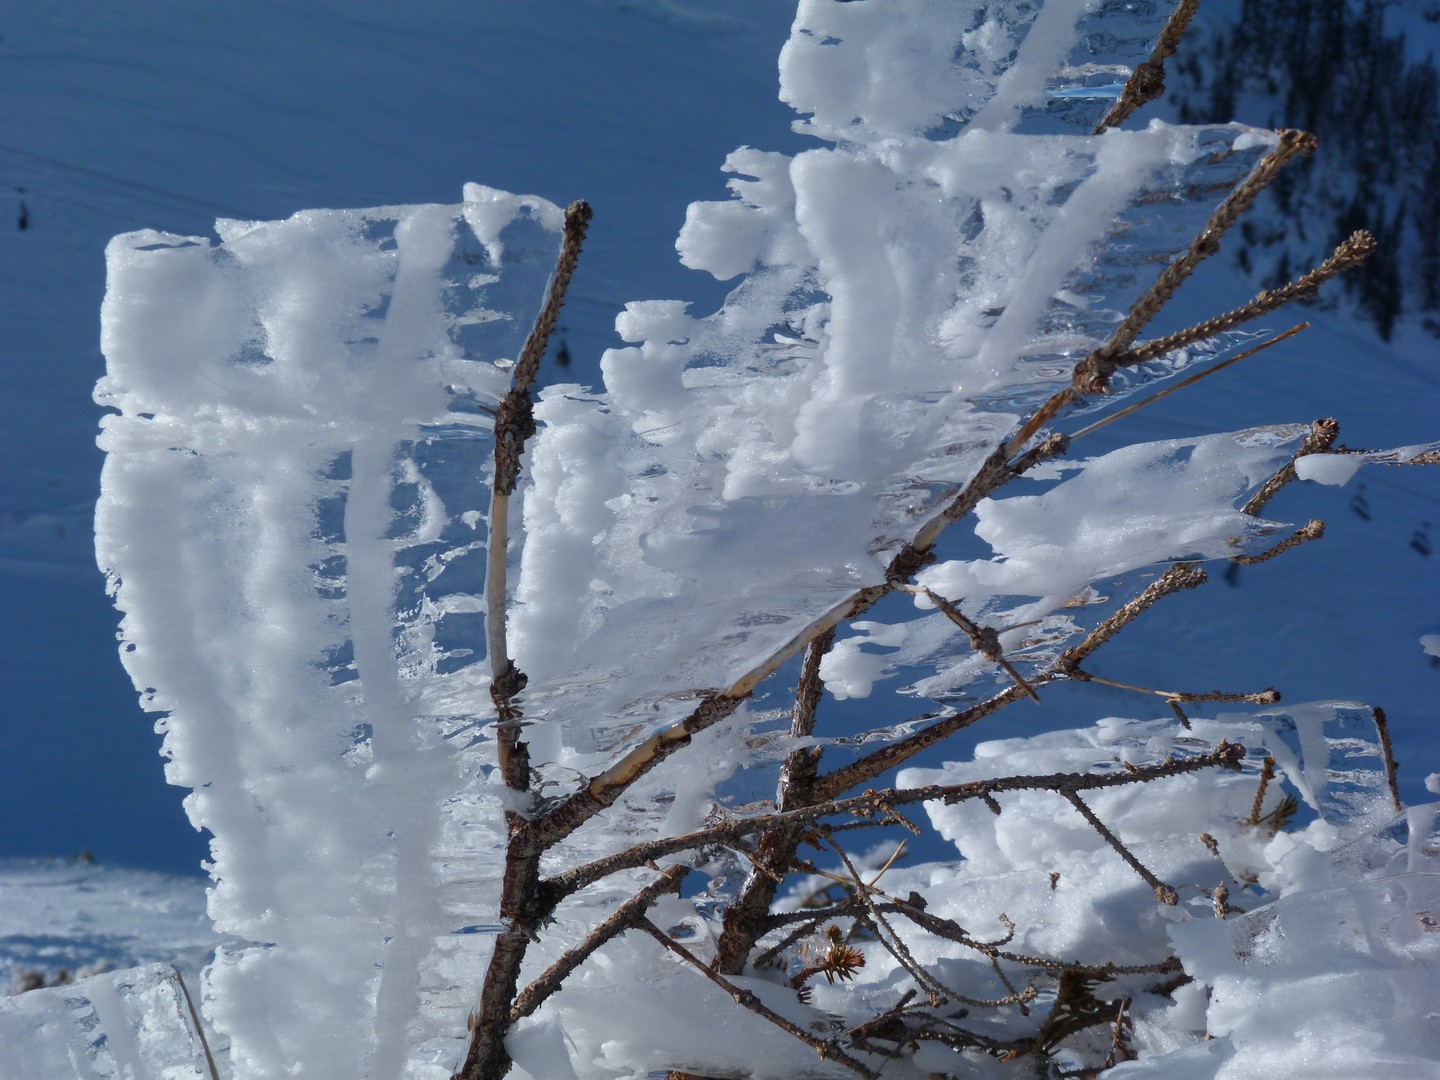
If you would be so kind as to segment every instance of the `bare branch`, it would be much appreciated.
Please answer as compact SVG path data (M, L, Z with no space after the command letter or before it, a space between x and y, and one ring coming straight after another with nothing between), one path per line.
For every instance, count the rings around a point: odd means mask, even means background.
M817 796L832 798L871 779L911 758L916 754L1021 698L1026 692L1018 685L1014 685L984 701L936 723L819 778L816 786ZM1087 657L1160 599L1175 592L1196 587L1207 579L1205 572L1191 563L1175 563L1139 596L1120 608L1087 635L1080 643L1063 653L1047 670L1031 677L1031 684L1041 686L1058 678L1064 678Z
M991 661L999 665L1035 703L1040 704L1040 699L1034 689L1003 655L997 631L990 627L980 627L965 616L954 603L936 594L927 588L911 589L929 599L949 620L966 634L975 650Z
M739 974L755 944L765 929L763 920L772 905L779 883L794 857L804 830L793 827L766 832L761 838L755 858L755 864L734 903L726 911L716 950L715 969L725 974ZM834 628L821 633L807 648L796 689L791 718L791 736L796 739L806 739L813 733L818 705L823 693L819 664L834 642ZM789 751L781 770L776 805L782 812L810 804L821 751L816 747L803 746Z
M530 390L578 261L592 211L585 201L576 201L566 209L562 246L545 301L516 364L510 389L495 411L495 471L488 522L486 582L486 641L492 677L490 694L497 711L498 761L507 787L521 792L529 788L529 759L524 744L519 741L521 715L514 701L526 684L526 676L515 666L508 650L506 608L508 592L507 563L509 539L509 503L519 478L521 456L528 438L536 432Z
M1322 284L1339 275L1362 264L1378 248L1373 234L1358 230L1340 244L1326 260L1301 276L1274 290L1263 290L1245 305L1164 337L1147 342L1116 357L1116 364L1124 366L1145 363L1193 343L1211 338L1293 302L1312 298Z
M588 783L538 821L546 838L552 842L568 834L613 803L624 790L676 751L689 744L691 738L729 716L752 693L759 683L824 633L835 628L841 621L857 618L898 585L910 580L930 559L933 545L945 528L967 515L980 500L1029 468L1063 452L1067 443L1063 436L1053 436L1012 464L1006 446L999 447L953 499L918 530L916 537L891 559L884 582L864 587L825 612L725 690L706 695L694 711L682 721L651 736L604 773L592 777Z
M1293 534L1271 548L1259 554L1246 556L1232 556L1230 562L1243 566L1254 565L1268 561L1306 542L1316 540L1323 537L1325 528L1324 523L1318 520L1312 520Z
M1105 393L1111 376L1144 327L1157 314L1201 262L1219 250L1220 239L1286 165L1299 156L1312 152L1316 144L1313 136L1294 130L1277 131L1279 142L1217 208L1187 249L1170 263L1147 292L1138 299L1110 339L1074 367L1071 384L1055 393L1028 419L1006 445L1010 457L1015 455L1049 422L1083 396Z
M1072 443L1080 438L1202 380L1296 335L1310 326L1309 322L1302 322L1288 330L1246 350L1192 375L1133 404L1101 419L1074 433L1070 437Z
M1269 784L1275 775L1276 759L1267 755L1262 764L1262 768L1252 806L1249 822L1250 826L1258 826L1262 818L1264 797Z
M1272 688L1254 692L1227 692L1223 691L1191 692L1165 690L1146 687L1098 676L1078 668L1073 668L1069 674L1074 679L1160 697L1173 702L1222 702L1260 704L1267 705L1279 702L1281 697L1278 691Z
M1382 708L1373 707L1372 714L1380 741L1387 779L1388 786L1396 812L1401 813L1405 808L1399 792L1397 780L1397 764L1394 755L1385 712Z

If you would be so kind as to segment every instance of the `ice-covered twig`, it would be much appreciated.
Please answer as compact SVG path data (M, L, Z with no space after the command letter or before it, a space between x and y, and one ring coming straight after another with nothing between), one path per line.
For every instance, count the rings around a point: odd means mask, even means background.
M1110 339L1074 367L1071 384L1056 392L1027 420L1005 446L1010 456L1015 456L1045 425L1084 396L1105 393L1111 377L1141 332L1195 270L1199 263L1218 251L1220 239L1288 163L1313 151L1316 142L1313 136L1297 130L1279 130L1277 145L1257 163L1248 176L1217 208L1186 250L1168 264L1151 288L1137 300Z
M626 789L675 752L688 745L693 737L729 716L753 693L758 684L819 637L845 621L857 618L900 584L907 582L931 560L933 545L944 530L970 513L978 502L1030 468L1063 452L1068 441L1058 434L1033 447L1013 462L1007 445L998 446L969 482L891 558L883 581L860 589L822 614L724 690L707 694L694 711L679 723L655 733L603 773L598 774L542 819L545 835L552 840L563 838L615 802Z
M491 493L486 580L486 636L492 676L490 691L497 713L497 756L505 786L516 793L530 790L530 765L527 745L520 740L521 712L515 700L527 681L510 656L506 629L508 521L510 499L518 481L521 457L527 440L535 431L530 390L578 260L592 210L581 200L567 207L562 248L544 305L518 360L509 392L500 403L495 420L495 475ZM504 1044L522 963L537 924L550 912L538 887L540 859L549 844L532 821L510 808L504 812L508 835L499 909L505 928L497 938L482 988L464 1064L456 1076L469 1080L500 1076L508 1070L509 1060Z
M1018 684L1013 686L961 712L945 718L902 739L821 777L817 782L817 792L826 797L834 797L895 767L927 748L1021 698L1025 692ZM1113 613L1075 646L1063 653L1049 668L1031 677L1030 684L1037 686L1065 677L1087 657L1160 599L1175 592L1196 587L1208 579L1206 573L1192 563L1175 563L1139 595Z
M1285 465L1263 483L1253 496L1242 507L1240 512L1256 517L1264 507L1284 486L1297 478L1295 462L1303 456L1329 451L1338 436L1339 428L1338 422L1332 418L1313 420L1309 433Z
M1254 565L1268 561L1303 543L1323 538L1325 527L1323 521L1313 519L1285 539L1266 551L1253 555L1241 555L1231 557L1230 562L1242 566Z
M1262 819L1264 799L1268 785L1275 775L1276 759L1271 756L1267 756L1262 763L1262 768L1248 823L1252 826L1258 825Z
M520 715L514 701L527 681L510 656L507 635L508 561L510 501L518 482L521 458L527 441L536 431L530 391L577 264L592 212L586 202L577 200L566 209L562 245L545 301L516 364L509 390L497 408L495 422L495 474L491 492L486 577L486 639L492 677L491 696L497 711L498 763L507 786L516 792L529 789L529 761L519 737Z
M1385 711L1379 707L1373 707L1371 711L1379 738L1386 772L1387 784L1396 813L1402 813L1405 807L1400 795L1397 780L1397 763L1395 759Z
M615 937L636 926L660 895L677 889L681 881L689 871L688 867L676 866L668 869L624 903L608 918L594 928L582 942L569 949L527 987L517 998L510 1015L512 1023L532 1013L552 994L559 990L564 980L592 954Z
M540 887L548 897L566 896L610 874L640 866L662 857L715 844L722 844L791 824L811 823L832 816L873 817L897 806L938 800L950 804L977 799L992 799L997 794L1020 790L1087 791L1146 782L1216 767L1236 768L1246 755L1244 746L1223 741L1212 752L1187 758L1169 760L1117 773L1097 774L1060 773L1039 775L1015 775L956 785L930 785L914 788L887 788L843 799L828 799L800 809L717 823L682 835L650 841L561 872L543 880Z
M1139 401L1101 419L1070 435L1071 443L1122 418L1272 347L1310 327L1309 322L1302 322L1286 331L1203 370L1189 376Z
M781 879L793 859L804 829L794 827L765 832L759 843L754 866L734 903L727 909L716 949L715 969L725 974L738 974L765 927L763 921L773 901ZM791 711L791 736L798 740L808 739L814 729L818 705L824 692L819 664L834 642L834 628L818 636L806 649ZM802 744L788 753L782 767L777 790L777 809L784 811L810 804L821 750Z
M1165 90L1164 61L1174 55L1199 6L1199 0L1181 0L1162 30L1149 58L1136 67L1127 81L1119 97L1097 124L1093 133L1098 134L1125 121L1136 109L1163 96Z
M665 948L674 953L730 995L736 1003L764 1018L813 1048L822 1059L837 1061L869 1080L873 1080L879 1075L862 1062L846 1053L834 1039L826 1040L820 1039L767 1007L753 992L735 985L661 930L647 918L642 918L637 926L654 938Z
M1273 688L1252 692L1226 692L1222 691L1190 692L1155 689L1099 676L1077 667L1070 670L1070 676L1078 681L1088 682L1160 697L1170 701L1191 703L1198 702L1221 702L1263 704L1273 704L1280 701L1280 693Z
M1130 349L1116 359L1117 365L1130 366L1148 362L1197 342L1209 339L1293 302L1312 298L1321 285L1342 273L1359 266L1376 250L1377 244L1373 235L1362 230L1354 233L1335 248L1334 252L1320 264L1299 277L1273 290L1263 290L1243 306Z
M1142 330L1171 298L1201 262L1218 252L1220 240L1287 165L1297 158L1311 154L1317 144L1315 137L1301 130L1279 130L1277 145L1258 162L1247 177L1213 212L1204 227L1183 253L1168 265L1151 288L1135 303L1107 343L1076 367L1073 385L1083 393L1100 393L1107 388L1109 378Z
M880 943L928 994L932 1005L939 1005L951 1000L958 1000L960 996L940 982L917 962L900 936L877 909L870 893L871 887L864 882L849 857L840 846L832 841L830 847L842 861L852 880L853 894L862 907L862 917L869 921Z
M981 627L965 616L954 603L923 587L902 587L906 591L923 595L941 611L947 618L967 635L976 651L1001 667L1035 704L1042 703L1035 690L1004 656L1000 645L997 631L990 627Z

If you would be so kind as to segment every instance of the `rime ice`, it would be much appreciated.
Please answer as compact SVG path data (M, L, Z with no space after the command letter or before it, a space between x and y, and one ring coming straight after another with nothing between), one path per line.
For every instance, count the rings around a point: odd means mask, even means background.
M192 822L214 833L210 912L220 930L257 944L224 949L210 974L211 1016L232 1037L235 1062L244 1075L273 1076L292 1065L312 1074L393 1075L413 1049L406 1037L424 997L434 1018L449 934L463 918L446 911L446 880L461 870L442 859L467 804L454 744L475 738L486 679L476 674L485 536L471 515L490 441L488 406L502 393L555 255L560 212L547 202L470 186L464 204L361 211L310 211L276 223L220 222L221 243L144 231L113 240L103 322L109 370L96 399L114 409L99 441L108 454L97 516L97 550L122 612L123 658L149 709L161 712L170 781L193 789L186 803ZM465 844L488 872L484 823L466 830Z

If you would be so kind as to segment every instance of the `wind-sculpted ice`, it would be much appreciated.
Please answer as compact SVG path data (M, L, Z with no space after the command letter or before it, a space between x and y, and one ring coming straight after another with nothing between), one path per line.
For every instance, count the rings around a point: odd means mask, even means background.
M208 980L209 1015L232 1038L235 1063L242 1075L397 1075L420 998L433 1021L445 962L435 943L488 909L497 813L452 800L483 766L451 748L472 735L488 697L472 663L483 658L484 525L476 513L491 439L489 415L538 306L555 253L561 212L549 203L469 186L463 205L306 212L276 223L220 222L220 242L141 231L112 241L102 330L109 369L96 398L111 409L99 442L108 453L97 515L97 550L122 612L123 657L148 709L161 713L170 782L193 789L185 802L193 824L213 832L211 914L220 929L255 944L223 950ZM464 1001L437 1026L463 1033Z
M603 395L554 386L544 395L525 509L527 536L511 629L533 706L551 725L532 733L539 758L586 770L691 709L697 693L727 685L859 586L882 580L886 561L1043 399L1068 382L1074 364L1107 339L1131 303L1197 232L1220 195L1244 176L1273 137L1246 127L1165 127L1091 135L1029 133L1059 96L1039 73L1095 41L1135 62L1157 27L1091 2L1037 5L936 5L913 0L902 19L874 4L804 3L781 64L785 97L813 117L800 128L839 144L790 156L745 148L727 158L732 201L692 204L677 245L684 265L739 282L720 311L700 317L679 299L629 303L616 328L633 346L605 353ZM1183 352L1116 381L1118 391L1190 360ZM1073 92L1106 68L1061 63L1063 83ZM1011 563L1012 593L1048 596ZM1114 18L1126 34L1099 33Z

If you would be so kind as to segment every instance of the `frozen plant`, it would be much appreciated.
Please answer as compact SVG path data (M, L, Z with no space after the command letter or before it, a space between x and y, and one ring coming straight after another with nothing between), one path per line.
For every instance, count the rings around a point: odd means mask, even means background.
M1163 307L1256 197L1313 140L1239 125L1121 127L1150 98L1195 6L803 0L781 60L781 93L824 146L791 157L742 148L728 158L733 200L692 205L678 244L683 264L740 282L718 312L698 318L679 300L630 303L616 321L627 347L605 353L603 390L536 384L590 212L470 185L461 205L304 212L282 223L219 222L220 243L145 231L113 240L104 321L107 466L96 534L121 609L124 661L165 733L169 775L213 841L211 916L246 945L221 949L206 978L204 1014L227 1037L235 1076L532 1077L881 1075L1082 1074L1103 1068L1225 1070L1274 1032L1227 1005L1270 984L1243 966L1285 920L1312 920L1327 891L1364 883L1379 982L1412 958L1407 939L1371 923L1428 911L1431 819L1412 813L1402 836L1390 757L1366 708L1336 703L1201 719L1196 703L1275 705L1274 690L1134 687L1100 675L1099 651L1165 597L1203 584L1207 559L1257 564L1321 535L1318 522L1292 531L1259 515L1283 484L1371 460L1433 462L1435 448L1346 452L1328 419L1076 454L1112 402L1185 372L1166 393L1284 339L1239 331L1364 259L1374 241L1359 232L1297 281L1195 325L1153 333ZM1169 707L1173 721L1107 721L1090 730L980 745L968 764L917 755L1060 680L1121 686ZM906 866L888 832L920 832L917 809L960 857ZM902 688L861 720L824 700L870 698L879 683ZM1389 1077L1434 1049L1419 1035L1381 1060ZM1342 986L1320 1011L1332 1042L1346 1018ZM1194 924L1229 922L1250 919L1230 941ZM1202 1041L1222 1021L1232 1057Z

